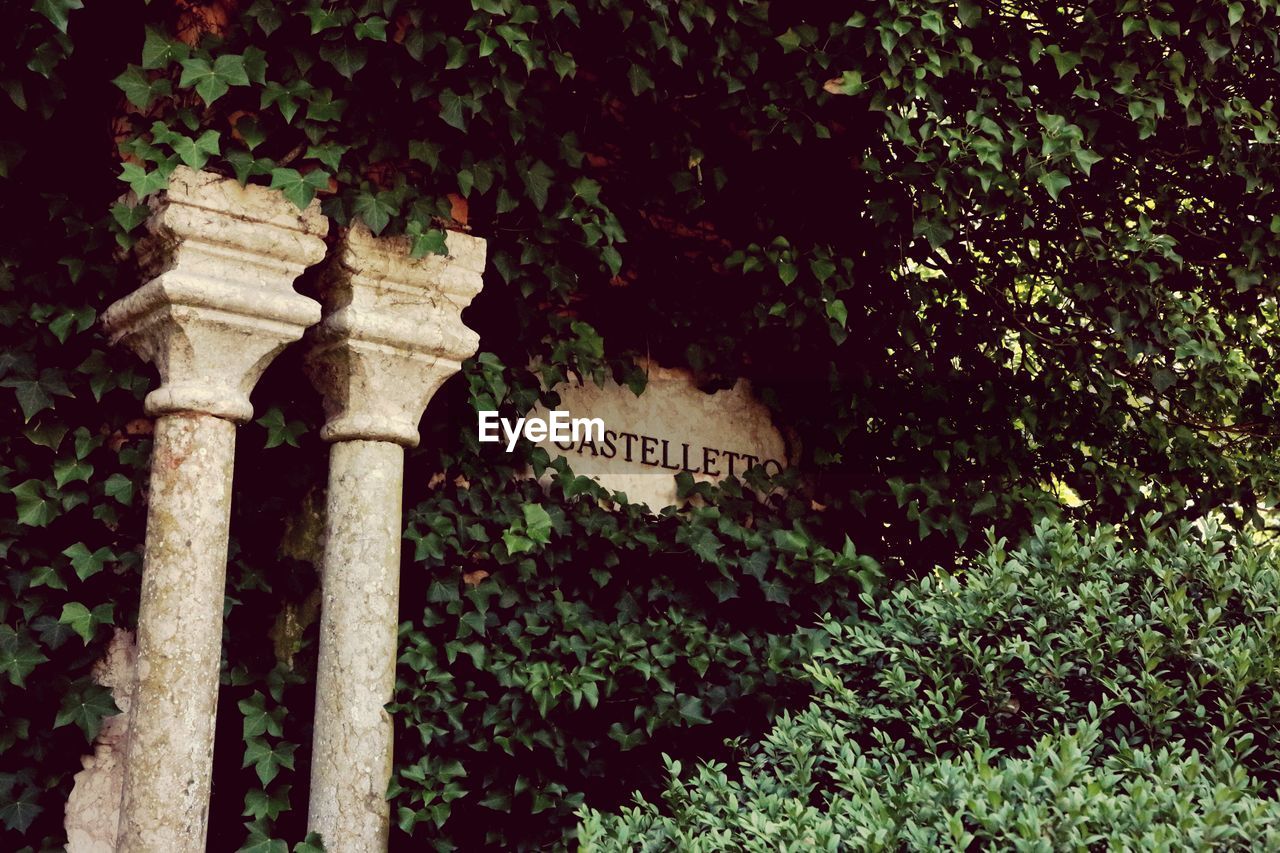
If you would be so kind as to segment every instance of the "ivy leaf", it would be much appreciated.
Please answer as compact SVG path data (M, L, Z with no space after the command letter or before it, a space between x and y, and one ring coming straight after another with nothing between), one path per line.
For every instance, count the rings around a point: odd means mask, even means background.
M1086 176L1090 174L1092 166L1104 158L1093 151L1083 148L1079 148L1074 151L1074 156L1079 166Z
M575 180L572 186L574 194L579 197L592 206L597 206L599 203L599 197L602 187L599 182L584 176Z
M319 55L344 77L349 80L353 79L354 74L364 67L367 61L367 52L365 48L343 44L327 44L319 48Z
M119 472L113 474L104 482L104 492L105 496L112 498L122 504L127 505L131 504L133 493L133 481Z
M276 714L268 711L265 705L266 698L260 691L255 691L252 696L238 703L238 707L244 716L243 727L243 737L246 741L252 738L267 734L278 737L283 734L281 726Z
M283 412L279 407L272 407L260 418L255 421L267 430L267 439L264 445L264 449L270 449L285 444L294 447L299 447L298 437L306 433L308 428L304 422L296 420L286 422Z
M325 853L322 837L319 833L313 832L309 832L306 836L303 841L296 844L293 849L293 853Z
M980 22L981 16L981 5L975 0L961 0L958 4L958 17L961 23L967 27L975 27Z
M71 687L63 696L61 707L55 719L54 729L73 723L80 727L89 743L94 741L99 733L102 721L105 717L120 713L109 689L95 683L90 678L82 678L73 683Z
M349 150L348 146L341 145L336 143L325 143L327 144L309 146L305 152L304 157L318 160L335 173L341 169L341 157Z
M90 611L85 605L79 602L71 602L64 605L59 622L72 628L83 640L86 645L91 642L96 632L97 627L102 624L113 624L113 605L109 603L99 605Z
M248 86L250 81L246 71L244 57L239 55L226 54L219 57L211 64L205 59L199 57L182 60L181 64L183 71L178 85L183 88L195 88L197 93L207 105L211 105L219 98L228 92L231 85Z
M534 543L525 536L510 529L503 532L502 537L503 542L506 547L509 554L514 555L533 551Z
M286 841L272 838L264 833L260 827L252 826L248 837L244 845L236 853L288 853L288 846Z
M30 587L46 586L52 589L66 590L67 588L65 583L57 572L56 568L52 566L41 566L31 571L28 578Z
M25 787L21 795L15 799L7 799L0 807L0 819L7 830L22 833L26 832L36 817L43 811L43 807L36 803L37 791L30 787Z
M1050 171L1040 176L1039 182L1049 193L1051 198L1056 201L1061 191L1071 184L1071 180L1069 176L1064 173L1057 171Z
M146 221L150 214L150 210L145 204L133 205L117 202L111 208L112 217L122 229L129 233Z
M168 172L162 169L158 169L148 172L141 166L135 163L130 162L123 164L119 179L129 184L130 188L140 200L154 192L165 189L168 183Z
M237 86L249 86L250 80L245 55L224 54L216 58L213 68L213 73L220 79L230 85ZM261 66L258 70L265 71L265 61L258 52L255 62L256 66Z
M448 254L445 233L443 229L433 228L413 236L411 251L412 256L416 258L431 254L444 256Z
M329 183L329 174L319 170L310 171L304 175L291 168L274 168L271 173L272 179L269 187L279 190L300 209L305 209L314 198L317 190L327 188Z
M631 90L633 95L638 96L644 92L654 88L654 82L647 69L640 65L633 63L627 75Z
M68 557L78 577L83 581L103 570L105 563L116 559L116 556L112 550L104 546L91 553L81 541L61 551L63 555Z
M826 307L826 312L829 318L833 320L836 324L842 327L846 326L848 312L844 302L840 299L836 299L829 302Z
M677 536L677 540L687 544L699 558L705 562L714 564L718 562L722 544L719 539L710 528L699 526L694 526L683 529Z
M183 43L170 39L161 31L151 27L147 27L142 52L141 68L150 70L163 68L176 60L186 59L189 55L189 48Z
M542 161L537 161L522 174L523 181L526 189L526 193L537 209L541 211L547 204L549 192L554 176L552 168Z
M327 29L339 27L349 20L352 14L351 10L333 10L325 8L321 3L310 4L305 13L311 20L311 35L315 35Z
M242 66L247 82L238 85L246 85L250 83L265 85L267 67L266 52L260 48L253 46L245 47L242 57Z
M919 236L925 236L932 248L937 249L949 242L954 236L953 230L943 222L933 219L919 219L915 224L914 233Z
M67 33L69 11L84 9L83 0L36 0L33 9L45 17L63 34Z
M440 111L439 116L444 122L461 131L466 131L466 121L462 113L463 102L461 98L450 90L446 89L439 94Z
M43 615L33 621L30 626L38 632L41 643L51 649L55 650L62 647L74 634L73 630L59 622L50 615ZM65 589L65 585L57 588Z
M217 131L208 130L195 140L182 135L176 135L171 144L174 153L178 155L184 164L193 169L202 169L210 156L217 155L220 149L219 143L220 135Z
M242 767L254 766L261 783L265 786L278 775L280 768L293 769L296 744L281 743L271 746L264 738L258 737L248 740Z
M345 99L333 100L331 89L320 89L309 99L306 117L310 120L317 121L337 121L341 119L347 104Z
M22 433L34 444L45 447L56 451L60 445L67 432L67 426L58 423L48 424L43 423L29 428Z
M424 163L433 170L438 169L441 146L437 143L433 143L423 140L413 140L408 143L409 158Z
M269 81L264 87L260 96L260 109L264 109L273 104L277 106L286 122L291 122L299 107L297 95L292 89L285 87L274 81Z
M576 62L573 56L567 53L552 52L552 64L555 71L561 80L575 75L577 69Z
M1152 382L1158 393L1163 393L1173 386L1177 383L1177 376L1173 371L1163 368L1155 370L1152 374Z
M20 634L8 625L0 625L0 672L7 674L11 685L18 687L25 687L25 678L40 664L48 661L47 657L42 653L38 645L24 633Z
M88 481L92 475L94 469L92 465L77 459L60 459L55 462L52 469L56 486L60 489L71 482L82 481Z
M522 509L525 525L525 532L529 539L538 544L544 544L549 543L552 526L550 517L546 511L540 504L532 503L523 505Z
M392 216L399 212L387 192L374 193L364 190L356 196L353 207L354 212L362 219L374 235L380 234L389 223Z
M229 84L216 75L212 66L207 60L200 58L193 58L181 61L182 73L178 85L183 88L189 88L194 87L197 93L207 105L211 105L229 90Z
M290 809L289 794L291 786L283 785L272 795L261 789L251 789L246 791L244 800L245 804L243 815L258 819L275 820L282 813Z
M41 411L54 406L54 396L73 397L73 393L69 390L58 372L52 369L47 369L41 372L40 379L7 379L0 383L0 387L13 387L24 417L24 422L30 422L33 417Z
M163 96L171 94L170 80L164 78L152 79L139 67L131 65L111 82L121 89L130 103L139 108L145 110L156 96Z
M17 500L17 520L22 524L35 527L44 527L59 514L58 503L45 495L42 480L30 479L13 488L12 492Z
M357 22L353 30L356 39L366 39L386 42L386 29L389 22L384 18L375 16L362 21Z

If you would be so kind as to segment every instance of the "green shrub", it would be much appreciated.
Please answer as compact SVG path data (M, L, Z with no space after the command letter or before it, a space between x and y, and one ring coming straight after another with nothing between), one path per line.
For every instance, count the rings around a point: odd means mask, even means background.
M782 717L763 742L749 750L735 778L713 763L683 781L676 761L662 807L643 801L617 815L584 810L581 836L586 849L776 850L995 846L1034 849L1231 845L1273 847L1280 842L1280 763L1280 577L1266 549L1235 543L1212 525L1157 534L1145 527L1141 542L1126 541L1109 528L1090 533L1044 523L1023 549L1007 554L1001 541L962 573L928 577L883 600L859 623L826 625L834 641L809 668L818 692L806 711Z

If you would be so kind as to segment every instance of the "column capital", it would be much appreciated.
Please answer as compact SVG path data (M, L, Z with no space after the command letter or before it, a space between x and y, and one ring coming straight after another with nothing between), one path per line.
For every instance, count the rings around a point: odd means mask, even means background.
M485 240L452 231L447 236L448 255L412 258L407 238L376 238L359 223L345 233L340 253L322 276L321 293L325 318L316 330L306 365L313 384L323 394L327 421L320 434L327 442L357 439L391 441L410 448L419 442L418 422L434 393L478 347L479 336L461 323L461 313L481 289L485 255Z
M112 343L123 342L158 369L162 384L146 397L145 410L153 417L174 412L202 412L242 423L253 416L248 394L274 357L320 318L319 303L292 290L293 281L308 267L323 260L328 223L316 202L301 212L277 191L258 186L241 186L236 180L179 166L172 174L167 191L153 199L147 234L135 250L146 283L108 308L101 321Z

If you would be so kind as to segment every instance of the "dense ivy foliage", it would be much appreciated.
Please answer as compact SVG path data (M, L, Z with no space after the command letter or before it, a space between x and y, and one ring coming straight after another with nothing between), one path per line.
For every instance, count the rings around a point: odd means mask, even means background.
M1200 531L1191 526L1127 541L1109 529L1083 534L1069 526L1044 523L1023 549L1007 553L1001 541L959 574L931 576L882 600L859 624L826 623L833 642L810 669L818 690L812 707L783 718L730 779L723 763L704 765L685 779L677 762L661 808L643 801L617 815L584 813L583 849L594 851L1053 849L1258 849L1280 844L1280 702L1277 698L1280 585L1274 551L1243 546L1213 526Z
M71 774L111 699L89 676L111 626L132 624L145 492L146 422L138 420L146 380L128 355L107 350L94 325L97 310L138 283L113 250L128 247L145 216L138 204L179 162L274 186L300 205L316 196L339 225L358 217L377 233L409 233L415 252L442 252L445 228L469 227L490 241L486 288L465 317L482 335L482 355L427 416L428 440L410 460L395 812L399 843L536 845L560 836L585 790L604 808L660 772L656 753L692 754L752 729L806 689L796 668L820 639L805 627L826 611L846 614L875 577L949 561L981 526L1015 537L1045 513L1121 523L1158 508L1171 519L1218 507L1241 523L1272 502L1276 240L1276 10L1273 2L1180 4L1119 0L1050 7L1018 2L721 3L571 0L95 2L40 0L0 8L14 47L0 58L0 204L7 233L0 276L0 322L13 344L0 358L4 442L0 666L4 671L0 847L54 845ZM211 847L276 850L303 837L315 607L313 507L325 473L317 407L287 353L254 394L260 420L241 432ZM747 375L798 434L804 475L764 503L735 486L655 522L566 476L545 496L516 477L525 459L485 455L469 438L472 406L525 411L542 390L573 372L644 385L634 354L692 368L707 388Z

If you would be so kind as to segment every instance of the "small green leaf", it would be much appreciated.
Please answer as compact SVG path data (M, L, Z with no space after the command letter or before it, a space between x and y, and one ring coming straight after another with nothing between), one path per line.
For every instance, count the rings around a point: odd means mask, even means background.
M62 702L54 723L54 729L73 723L81 729L87 741L92 742L97 738L103 718L119 713L120 709L115 703L110 689L95 683L89 678L82 678L73 683L63 696Z
M276 406L271 408L260 418L254 421L267 430L267 438L263 449L270 449L285 444L294 447L299 447L298 438L309 430L304 422L297 420L286 421L283 411Z
M37 792L34 788L26 787L18 798L9 800L0 805L0 819L7 830L19 833L25 833L38 815L43 811L43 807L36 802Z
M272 170L270 188L280 189L284 195L300 209L305 209L313 200L318 189L328 188L329 174L319 170L310 171L304 175L291 168L276 168Z
M62 624L69 626L80 636L86 645L92 640L99 622L95 617L94 611L90 611L85 605L79 602L71 602L64 605L58 621Z
M104 494L127 506L131 503L134 489L132 481L124 475L117 472L108 477L104 484Z
M844 302L840 299L835 299L827 303L826 310L827 316L831 319L838 325L842 327L846 327L848 313Z
M429 254L438 255L447 255L448 251L446 243L446 236L443 229L433 228L414 236L411 248L412 257L423 257Z
M230 86L248 86L250 82L245 56L229 54L225 54L217 57L213 66L213 73L221 80Z
M77 543L63 550L62 554L68 557L77 575L81 581L86 580L102 570L106 562L116 559L115 554L108 548L104 546L91 553L83 543Z
M309 159L316 159L329 168L330 172L337 173L341 168L341 158L348 150L348 146L341 145L336 143L325 143L327 144L309 146L303 156Z
M942 247L954 237L954 232L946 223L933 219L921 219L916 221L914 228L914 234L926 237L931 247L936 249Z
M36 0L32 9L45 17L64 35L67 31L69 12L85 8L82 0Z
M1102 156L1088 149L1080 148L1073 152L1077 163L1086 176L1090 174L1092 166L1103 159Z
M541 161L537 161L524 172L522 176L528 196L538 210L542 210L547 204L550 188L553 182L554 174L550 166Z
M88 481L92 474L94 469L92 465L77 459L60 459L53 464L53 473L56 486L60 489L69 483L79 481Z
M319 55L344 77L349 80L353 78L354 74L364 67L367 61L367 53L364 47L355 46L344 44L327 44L319 48Z
M170 80L164 78L152 79L140 68L136 66L129 66L126 70L116 77L112 82L123 91L129 102L140 109L147 109L155 97L171 94Z
M208 130L195 140L181 135L176 135L171 144L172 149L186 165L193 169L202 169L210 156L218 155L220 148L219 143L220 135L217 131Z
M380 17L371 17L365 20L357 22L353 31L357 39L365 39L386 42L387 19Z
M1042 174L1039 179L1039 183L1049 192L1051 198L1056 201L1061 191L1071 184L1071 180L1069 176L1064 173L1057 171L1052 171Z
M17 687L24 687L26 677L40 664L48 661L47 657L41 652L39 646L25 633L20 634L8 625L0 624L0 672L6 673L11 684Z
M538 544L544 544L549 541L552 527L551 520L547 512L540 504L530 503L524 505L522 509L525 525L525 532L529 539Z
M439 94L440 111L439 116L445 123L462 131L466 132L466 121L462 111L463 104L461 98L450 90L446 89Z
M163 32L148 26L146 30L142 52L141 68L150 70L163 68L176 60L186 59L189 55L189 49L185 44L168 38Z
M17 520L22 524L35 527L44 527L59 514L58 503L45 495L42 481L34 479L30 479L11 489L17 501Z
M359 193L356 197L353 207L355 214L361 218L373 234L378 235L386 228L390 221L391 217L397 214L398 210L392 200L390 193L386 192L373 193L366 190Z
M183 70L178 85L183 88L194 88L199 96L207 105L211 105L229 90L229 84L215 73L213 66L206 60L198 57L181 61L181 65Z

